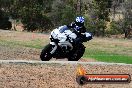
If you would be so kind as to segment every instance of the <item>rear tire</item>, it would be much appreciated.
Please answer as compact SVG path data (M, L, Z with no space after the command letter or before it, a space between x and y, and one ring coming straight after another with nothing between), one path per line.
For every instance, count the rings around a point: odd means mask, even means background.
M40 57L42 61L49 61L52 57L51 53L49 52L52 51L52 46L53 45L49 44L47 45L46 45L44 49L42 51Z
M81 46L80 45L77 49L73 50L69 56L68 61L78 61L83 55L85 51L85 47L82 43Z

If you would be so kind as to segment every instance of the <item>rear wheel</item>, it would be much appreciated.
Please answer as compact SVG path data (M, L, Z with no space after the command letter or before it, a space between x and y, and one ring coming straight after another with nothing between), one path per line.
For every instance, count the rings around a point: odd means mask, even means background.
M50 44L46 45L46 46L42 51L40 57L42 61L49 61L52 57L51 53L49 52L52 51L52 46L53 45Z
M68 61L78 61L83 55L85 51L85 47L82 43L81 46L80 45L77 49L73 50L69 56Z

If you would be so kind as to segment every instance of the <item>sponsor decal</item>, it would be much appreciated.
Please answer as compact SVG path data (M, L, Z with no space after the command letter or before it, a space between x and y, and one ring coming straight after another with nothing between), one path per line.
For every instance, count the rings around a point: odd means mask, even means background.
M130 75L128 74L88 74L84 68L80 65L79 66L77 69L76 78L77 83L80 85L82 85L88 83L130 83L131 79Z

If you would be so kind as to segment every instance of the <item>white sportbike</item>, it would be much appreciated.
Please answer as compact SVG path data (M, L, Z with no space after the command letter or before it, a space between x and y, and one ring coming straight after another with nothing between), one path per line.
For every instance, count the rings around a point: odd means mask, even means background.
M79 42L75 43L74 39L75 40L78 38L77 35L74 33L64 25L65 26L58 27L60 28L55 29L51 32L50 39L51 40L50 43L45 46L41 53L40 57L42 61L48 61L52 58L60 59L67 58L69 62L70 61L78 61L83 55L85 51L85 45L84 47L83 42L86 42L90 40L92 36L91 35L91 34L87 32L80 34L84 37L80 37L79 39L81 40Z

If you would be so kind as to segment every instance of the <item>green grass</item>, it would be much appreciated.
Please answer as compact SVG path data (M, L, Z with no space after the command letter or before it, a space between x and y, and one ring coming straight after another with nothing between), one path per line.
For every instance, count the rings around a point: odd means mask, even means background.
M88 49L86 47L85 55L84 53L83 57L88 58L92 58L98 61L107 62L121 63L123 63L132 64L132 56L128 55L130 56L126 55L113 53L111 53L107 51L96 50Z

